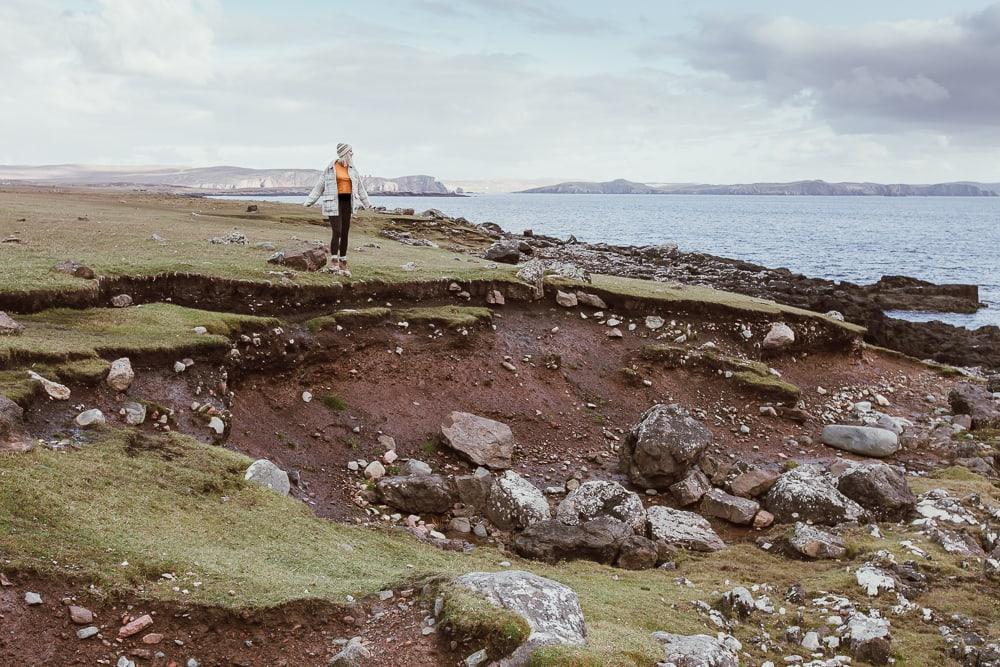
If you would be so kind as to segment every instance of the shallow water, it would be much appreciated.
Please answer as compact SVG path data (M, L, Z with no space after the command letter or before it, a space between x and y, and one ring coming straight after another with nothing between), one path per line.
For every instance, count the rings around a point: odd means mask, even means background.
M973 315L894 312L892 316L916 320L936 319L972 329L989 324L1000 325L1000 197L831 197L813 196L597 195L496 194L453 198L417 197L372 197L373 203L391 208L438 209L451 216L462 216L476 223L491 221L514 233L530 228L538 233L560 237L574 235L581 241L636 245L676 242L682 251L695 251L750 261L770 267L785 267L810 276L861 283L876 282L882 275L905 275L940 283L971 283L980 285L980 300L990 306ZM303 197L240 197L244 199L302 202Z

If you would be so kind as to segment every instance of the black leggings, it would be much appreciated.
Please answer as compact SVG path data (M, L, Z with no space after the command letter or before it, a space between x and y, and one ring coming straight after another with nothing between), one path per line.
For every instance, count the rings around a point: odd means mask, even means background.
M339 216L332 216L327 218L331 226L332 232L332 237L330 246L331 254L335 257L346 257L348 246L348 238L349 234L352 210L352 194L338 194L338 204Z

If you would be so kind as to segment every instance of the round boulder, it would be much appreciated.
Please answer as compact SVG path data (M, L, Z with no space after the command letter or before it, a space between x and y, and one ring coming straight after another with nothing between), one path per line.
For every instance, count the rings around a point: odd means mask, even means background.
M590 481L584 483L565 497L556 509L556 520L568 525L576 525L592 519L609 518L625 523L633 532L643 532L646 521L646 514L640 497L635 493L624 488L621 484L611 481Z
M117 391L122 392L128 390L134 380L135 375L129 358L123 357L112 362L106 381L109 386Z
M251 464L247 469L244 476L245 480L270 489L281 495L287 495L290 489L289 474L267 459L258 459Z
M684 477L697 461L712 439L712 434L703 423L692 417L687 410L676 404L657 404L645 412L626 438L620 450L620 467L638 487L664 490Z
M505 530L520 530L538 522L551 519L549 506L542 492L527 480L513 471L507 470L493 480L488 499L485 514L498 527Z
M881 462L870 461L855 464L838 478L837 487L839 491L869 511L875 517L882 520L904 520L916 505L916 498L909 487L905 477L898 469Z

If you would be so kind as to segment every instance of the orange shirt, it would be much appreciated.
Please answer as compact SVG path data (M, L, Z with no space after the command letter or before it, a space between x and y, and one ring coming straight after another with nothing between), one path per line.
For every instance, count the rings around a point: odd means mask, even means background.
M352 193L352 186L348 168L338 161L335 164L335 168L338 194L348 194Z

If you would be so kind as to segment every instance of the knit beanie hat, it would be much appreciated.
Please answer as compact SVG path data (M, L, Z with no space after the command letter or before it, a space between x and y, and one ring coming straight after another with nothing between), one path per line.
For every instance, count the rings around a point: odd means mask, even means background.
M352 151L352 147L346 143L338 143L337 148L337 154L339 159L345 157L348 152Z

